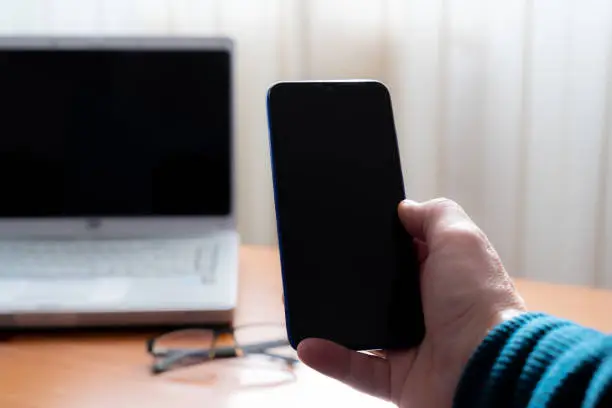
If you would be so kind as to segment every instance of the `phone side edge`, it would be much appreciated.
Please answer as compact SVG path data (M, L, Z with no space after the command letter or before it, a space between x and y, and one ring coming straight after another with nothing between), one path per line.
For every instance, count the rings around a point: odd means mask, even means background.
M374 83L383 89L385 93L386 98L388 102L391 115L394 136L395 152L398 158L396 158L400 168L400 176L402 183L402 191L404 198L408 198L406 196L405 181L404 176L401 156L400 151L399 140L395 117L395 111L393 105L393 101L389 87L383 82L379 80L370 80Z
M402 190L403 199L406 199L406 189L399 143L398 133L395 118L395 113L393 107L393 101L389 87L381 81L374 81L379 86L384 89L392 116L394 137L395 137L395 146L396 160L400 169L401 190ZM392 349L402 348L407 346L411 348L420 345L426 333L426 327L425 325L422 294L420 289L421 279L417 273L416 278L418 288L416 295L419 306L419 312L417 317L419 320L418 331L418 335L411 338L414 342L413 344L389 344L388 347ZM413 255L417 257L417 250L413 245L412 249ZM415 238L406 231L407 235L413 239ZM418 270L418 265L414 267ZM398 222L400 222L398 213Z
M277 234L278 238L278 246L280 262L282 287L283 293L282 292L285 320L285 324L288 340L292 349L297 350L297 345L292 335L291 324L291 320L289 317L285 273L285 266L282 245L282 236L278 213L277 175L276 169L273 137L271 111L270 107L273 90L287 83L280 81L269 86L266 96L266 103L269 153L273 188L273 196Z

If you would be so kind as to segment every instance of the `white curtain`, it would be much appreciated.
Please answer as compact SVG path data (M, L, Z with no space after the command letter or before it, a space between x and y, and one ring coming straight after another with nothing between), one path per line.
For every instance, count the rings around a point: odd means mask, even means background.
M244 243L275 243L275 231L264 100L267 86L276 80L293 79L373 77L385 81L392 90L408 196L420 200L442 195L459 200L492 239L512 274L536 279L612 287L612 2L605 0L162 0L0 0L0 34L117 35L227 35L237 40L237 157L238 222Z

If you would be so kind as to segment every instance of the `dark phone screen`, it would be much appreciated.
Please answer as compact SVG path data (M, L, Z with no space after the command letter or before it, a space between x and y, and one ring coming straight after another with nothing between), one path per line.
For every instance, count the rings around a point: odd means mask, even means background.
M413 346L419 343L424 333L416 257L411 238L402 227L397 214L397 207L405 194L389 93L383 84L373 81L364 82L282 83L276 85L269 91L268 108L276 207L285 295L286 316L290 340L295 347L305 337L327 338L354 349L392 348Z

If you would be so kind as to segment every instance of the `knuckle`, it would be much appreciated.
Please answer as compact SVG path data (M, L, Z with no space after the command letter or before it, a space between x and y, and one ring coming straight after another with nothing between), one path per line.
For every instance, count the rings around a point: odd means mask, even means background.
M441 238L447 242L472 248L473 247L479 247L487 242L483 232L475 225L469 222L463 222L461 223L457 223L447 226L441 233Z
M446 210L447 209L458 209L462 211L463 211L462 207L456 202L453 200L445 197L441 197L435 199L431 201L431 203L437 210L442 211Z
M451 199L444 197L432 200L432 210L441 222L437 231L439 240L445 244L449 244L455 247L467 250L481 248L488 245L488 239L484 233L469 217L458 203Z

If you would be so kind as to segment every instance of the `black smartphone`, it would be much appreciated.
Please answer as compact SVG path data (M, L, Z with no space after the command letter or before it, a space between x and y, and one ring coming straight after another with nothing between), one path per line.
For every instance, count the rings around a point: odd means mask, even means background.
M420 293L418 261L412 238L402 226L397 213L398 204L405 198L404 186L390 95L385 85L379 81L356 81L286 82L276 83L268 91L267 102L275 204L284 293L286 321L289 340L294 349L304 338L313 337L328 339L355 350L406 348L417 345L423 339L424 327Z

